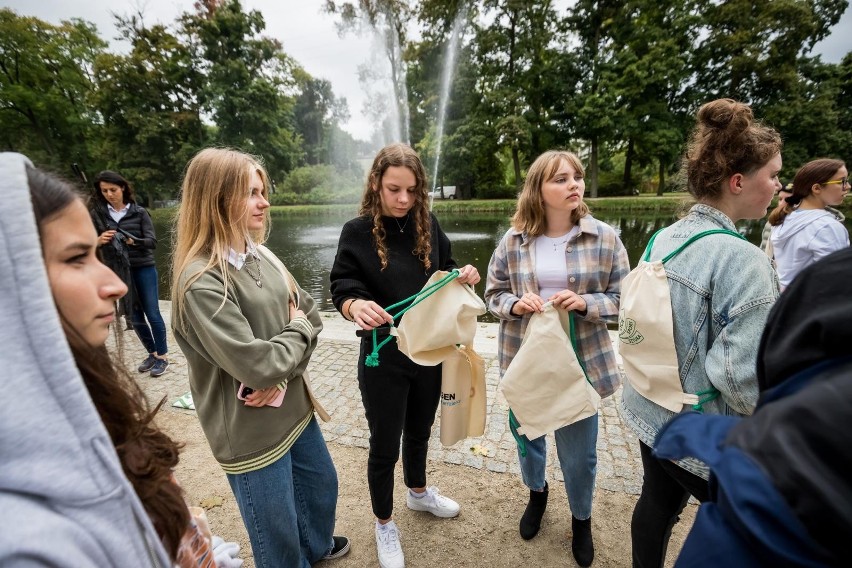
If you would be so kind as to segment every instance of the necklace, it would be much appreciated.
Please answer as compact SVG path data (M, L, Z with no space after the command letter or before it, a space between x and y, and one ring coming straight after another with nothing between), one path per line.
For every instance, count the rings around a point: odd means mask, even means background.
M409 215L406 215L405 220L406 218L405 222L401 227L400 225L397 218L395 216L394 218L400 233L404 233L404 229L407 225L409 219Z
M248 255L244 264L247 274L254 280L258 288L262 288L261 271L261 266L258 258L257 258L252 255ZM257 275L253 274L249 267L256 262L257 266Z
M553 249L553 253L557 253L557 249L560 245L564 245L567 243L568 239L567 238L563 240L558 242L554 241L552 241Z

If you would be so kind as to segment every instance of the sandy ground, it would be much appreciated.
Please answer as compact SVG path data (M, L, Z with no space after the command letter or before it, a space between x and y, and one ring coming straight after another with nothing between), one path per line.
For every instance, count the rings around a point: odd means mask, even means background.
M495 473L463 466L429 462L429 481L462 505L461 515L455 519L438 519L426 513L414 512L405 508L401 469L397 474L395 520L400 528L407 567L413 568L537 566L541 567L576 566L570 551L570 515L563 490L553 491L540 534L531 541L523 541L518 534L517 525L526 503L527 493L518 477L510 473ZM195 416L166 410L158 415L158 423L176 439L185 443L177 475L190 503L205 506L214 533L240 543L246 568L253 568L249 541L224 474L214 460ZM367 450L330 442L329 448L338 471L340 482L336 533L348 536L352 544L351 552L343 559L318 564L332 568L358 568L378 565L366 479ZM593 526L596 551L594 567L630 567L630 520L636 497L625 494L598 489L595 496ZM690 504L675 529L669 550L667 566L671 566L693 521L696 507Z

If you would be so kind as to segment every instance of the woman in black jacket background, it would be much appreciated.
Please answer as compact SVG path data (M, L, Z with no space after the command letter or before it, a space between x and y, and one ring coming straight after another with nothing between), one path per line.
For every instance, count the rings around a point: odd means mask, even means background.
M157 241L152 221L147 211L136 203L132 188L127 180L118 173L106 170L99 173L94 181L95 191L90 213L99 236L98 245L103 260L127 285L130 291L119 306L119 313L130 317L133 328L149 355L138 367L138 372L149 372L154 377L162 375L168 367L166 329L165 323L159 310L158 277L153 254Z

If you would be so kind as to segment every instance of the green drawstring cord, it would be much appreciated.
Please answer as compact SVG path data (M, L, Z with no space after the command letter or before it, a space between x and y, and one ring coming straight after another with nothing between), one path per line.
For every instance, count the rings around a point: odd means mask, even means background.
M512 410L509 409L508 419L509 423L510 431L515 439L522 457L526 457L527 453L526 448L526 443L527 439L525 435L520 435L517 430L520 426L520 425Z
M704 413L703 405L711 401L716 399L720 395L720 391L716 389L711 387L712 388L696 393L699 399L698 403L692 405L692 409L699 412Z
M441 288L458 277L460 273L459 269L453 269L444 278L415 294L386 308L386 312L403 305L411 303L392 317L393 320L397 320L406 312L436 292ZM386 344L395 338L393 335L388 335L382 342L377 342L377 331L375 327L372 331L373 348L372 352L365 357L365 366L371 367L375 367L379 366L379 350ZM394 327L392 323L390 327Z

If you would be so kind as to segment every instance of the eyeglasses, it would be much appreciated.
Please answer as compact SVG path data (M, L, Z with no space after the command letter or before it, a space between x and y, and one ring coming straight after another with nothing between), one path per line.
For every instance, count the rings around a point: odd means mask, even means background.
M845 187L849 185L848 177L845 177L840 179L827 181L822 184L823 185L839 184L842 186L840 187Z

